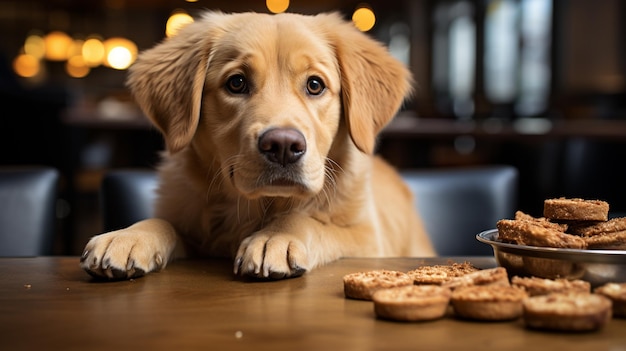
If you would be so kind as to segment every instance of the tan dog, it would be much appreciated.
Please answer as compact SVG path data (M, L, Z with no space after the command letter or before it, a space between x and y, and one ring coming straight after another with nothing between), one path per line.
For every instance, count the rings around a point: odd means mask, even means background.
M345 256L429 256L435 253L415 212L410 191L391 167L372 155L377 134L392 118L410 89L410 73L380 45L335 14L308 16L289 14L272 15L248 13L228 14L209 12L175 36L143 53L131 69L128 84L142 109L164 136L168 152L160 169L160 181L154 219L145 220L125 229L93 237L86 246L80 265L92 275L113 278L128 278L163 268L175 254L178 238L186 254L234 257L234 273L274 279L301 275L306 271Z

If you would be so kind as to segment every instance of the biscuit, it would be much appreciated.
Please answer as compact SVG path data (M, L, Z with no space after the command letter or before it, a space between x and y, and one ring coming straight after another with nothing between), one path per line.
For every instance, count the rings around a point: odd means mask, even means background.
M373 270L375 271L364 272L360 272L348 274L343 277L344 289L344 293L346 297L354 299L371 300L372 295L378 290L409 285L413 285L413 279L405 273L397 271L383 270Z
M605 296L612 300L613 308L613 315L622 318L626 318L626 283L608 283L594 289L595 293Z
M515 220L519 220L528 221L543 227L559 231L566 232L568 229L568 224L551 222L550 220L544 217L537 218L518 210L515 214Z
M380 318L399 321L407 321L407 322L432 320L442 318L446 313L451 294L450 289L435 285L412 285L407 286L378 290L372 296L375 314Z
M552 294L529 297L523 301L523 317L525 325L529 328L533 329L567 331L593 331L601 328L611 319L612 313L612 303L610 299L604 296L598 294L580 293L550 293Z
M575 223L570 226L567 231L572 234L584 237L589 237L609 233L617 232L626 231L626 217L620 217L618 218L614 218L607 221L599 222L583 222Z
M563 221L608 221L609 204L607 202L599 200L591 200L576 198L565 198L548 199L544 200L544 217L554 220Z
M610 232L591 236L582 238L586 243L588 248L593 249L615 249L626 250L626 230L624 231Z
M561 293L568 292L576 292L591 293L591 286L589 282L581 280L553 279L547 279L536 277L524 277L514 276L511 280L511 285L517 287L524 289L530 296L546 295L550 293L561 292Z
M522 315L522 301L527 297L527 293L522 289L510 286L486 286L468 286L455 289L452 293L450 301L456 315L461 318L467 319L491 321L497 321L510 320L518 318Z
M406 273L413 278L415 284L429 284L440 285L456 277L462 276L468 273L478 271L479 269L467 262L462 263L453 263L449 265L444 265L422 266L408 272Z
M476 271L457 277L453 278L448 281L443 283L442 286L447 287L454 290L461 287L479 285L506 286L510 286L507 270L503 267L495 267L497 268L485 269Z
M496 226L498 230L498 238L503 241L524 245L544 247L581 249L587 248L587 243L580 237L538 225L529 221L502 219L497 222Z

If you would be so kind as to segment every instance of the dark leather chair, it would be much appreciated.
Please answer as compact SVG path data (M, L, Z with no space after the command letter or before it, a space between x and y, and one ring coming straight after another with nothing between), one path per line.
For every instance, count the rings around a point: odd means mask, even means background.
M491 247L477 241L474 236L484 230L495 228L497 220L504 218L512 218L517 208L517 194L518 172L513 166L485 166L483 167L422 170L408 170L401 173L415 195L415 205L423 220L438 255L443 256L476 256L493 254Z
M3 166L0 170L0 257L9 257L52 255L54 236L56 232L56 205L59 174L57 170L47 167L11 167Z
M155 192L158 180L156 172L149 170L141 170L129 169L127 170L117 170L109 171L104 177L101 188L101 200L103 220L103 228L105 232L121 229L133 224L138 221L149 218L153 215L153 204L156 196Z
M516 208L518 172L515 168L507 166L495 166L466 169L408 170L401 173L416 196L416 206L423 219L438 254L449 256L492 255L491 247L476 241L475 235L484 230L494 228L498 219L512 217ZM156 173L151 171L123 170L109 172L104 179L102 187L103 219L105 231L120 229L152 215L152 204L155 197L154 193L157 183Z

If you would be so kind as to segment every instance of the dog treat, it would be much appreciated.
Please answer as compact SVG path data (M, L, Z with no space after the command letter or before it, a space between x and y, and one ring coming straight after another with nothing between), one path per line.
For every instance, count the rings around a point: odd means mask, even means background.
M512 286L522 288L531 296L545 295L558 292L562 293L569 292L574 292L591 293L591 287L590 283L582 280L552 279L547 279L536 277L524 277L514 276L511 280Z
M586 248L587 243L580 237L552 229L537 225L529 221L502 219L497 222L498 238L504 241L524 245L545 247L564 248L582 249Z
M619 249L623 250L626 249L626 230L624 231L612 232L594 235L592 236L582 238L587 244L588 248L593 249Z
M518 318L522 315L522 301L527 297L527 293L522 289L510 286L468 286L456 289L452 293L450 301L456 315L461 318L479 320L495 321L510 320Z
M537 218L518 210L515 214L515 220L528 221L535 224L546 228L564 232L568 231L568 224L551 222L550 220L544 217Z
M453 263L449 265L443 265L423 266L406 273L413 278L415 284L429 284L440 285L451 280L453 278L461 276L473 272L480 270L467 262L462 263Z
M613 311L613 315L617 317L626 318L626 283L608 283L594 289L595 293L605 296L611 300L612 300Z
M612 313L612 303L610 299L599 294L579 293L552 293L552 294L530 297L523 301L523 318L526 326L533 329L571 331L593 331L601 328L611 319Z
M385 270L375 270L373 271L352 273L344 276L343 279L345 296L352 299L371 300L373 294L380 289L385 289L402 286L413 285L413 279L405 273L397 271Z
M544 202L544 217L554 220L565 221L608 221L609 204L607 202L599 200L589 200L577 198L557 198L555 199L546 199Z
M584 237L588 237L610 233L626 231L626 217L621 217L617 218L614 218L604 222L581 222L575 223L570 225L567 231L569 233L577 235Z
M451 293L449 289L435 285L411 285L401 287L378 290L372 296L375 314L380 318L401 321L424 321L442 318L445 314L449 303Z
M507 272L504 267L497 267L495 268L480 270L457 277L455 277L442 284L442 286L447 287L453 290L462 287L479 285L502 286L508 286L510 285Z

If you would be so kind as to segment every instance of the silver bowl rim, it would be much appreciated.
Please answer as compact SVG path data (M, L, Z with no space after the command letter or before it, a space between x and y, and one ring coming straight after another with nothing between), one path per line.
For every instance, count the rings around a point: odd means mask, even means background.
M499 251L524 256L565 260L575 262L583 262L606 263L626 265L626 250L620 250L578 249L556 248L521 245L501 242L496 240L498 231L497 229L488 229L476 235L476 239L481 242L492 246L495 255Z

